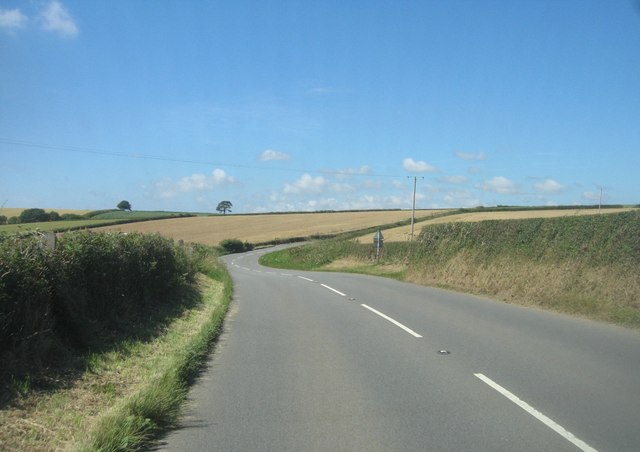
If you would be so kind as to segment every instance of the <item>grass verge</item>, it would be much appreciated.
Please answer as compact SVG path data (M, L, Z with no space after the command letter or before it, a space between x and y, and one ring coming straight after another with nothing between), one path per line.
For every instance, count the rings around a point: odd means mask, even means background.
M640 329L640 211L586 216L541 219L484 221L474 223L455 223L425 226L415 242L393 242L386 245L380 260L376 259L373 247L347 239L315 242L307 246L283 250L261 257L261 263L268 266L306 270L324 270L363 273L487 296L512 303L538 307L633 328Z
M137 450L148 448L158 433L174 424L191 382L201 368L221 330L222 323L231 299L232 288L230 278L224 267L217 262L207 267L206 274L198 275L200 302L187 308L169 324L164 326L162 333L147 341L131 339L124 340L108 351L85 356L85 370L78 375L62 376L55 388L31 388L28 380L14 382L15 389L22 394L10 405L0 410L0 450L97 450L104 451Z

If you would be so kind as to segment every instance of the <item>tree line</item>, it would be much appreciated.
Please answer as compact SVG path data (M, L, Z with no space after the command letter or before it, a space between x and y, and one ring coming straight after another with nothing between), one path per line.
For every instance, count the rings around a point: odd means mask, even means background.
M9 224L32 223L38 222L61 221L76 220L83 219L83 216L77 214L69 213L62 214L62 215L55 211L46 212L44 209L38 208L32 208L30 209L26 209L20 213L20 215L7 218L6 216L0 214L0 224Z

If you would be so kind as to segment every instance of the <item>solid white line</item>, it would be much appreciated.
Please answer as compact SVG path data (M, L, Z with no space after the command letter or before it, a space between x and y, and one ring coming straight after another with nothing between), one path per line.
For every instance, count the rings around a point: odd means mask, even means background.
M371 307L365 304L361 304L361 306L371 311L392 323L404 330L410 334L417 338L422 338L422 336L417 333L399 322L390 317Z
M302 276L298 276L298 278L311 282L315 282L313 280Z
M475 376L492 388L523 409L528 413L559 434L583 451L588 452L597 452L596 450L552 420L529 405L510 392L481 373L476 373Z
M320 285L344 297L346 296L345 294L331 287L324 284L322 284Z

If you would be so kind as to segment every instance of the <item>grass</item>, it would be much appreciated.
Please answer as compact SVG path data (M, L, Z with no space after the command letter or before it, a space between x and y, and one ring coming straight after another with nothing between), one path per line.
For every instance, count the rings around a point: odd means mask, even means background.
M188 303L182 313L169 324L163 325L161 333L145 340L133 338L124 339L109 349L98 353L90 353L81 360L85 366L79 371L59 376L53 387L39 387L28 379L13 382L19 396L9 405L0 410L0 450L98 450L105 451L148 449L157 434L175 423L190 383L198 373L218 335L231 298L231 282L225 268L219 263L210 261L205 274L198 277L200 302L196 304Z
M181 217L179 218L195 216L194 214L179 212L149 211L129 211L112 210L93 215L89 211L90 218L86 218L75 220L69 220L29 223L0 225L0 233L4 233L11 234L30 231L50 231L59 232L89 228L93 228L118 224L125 224L134 222L154 220L160 220ZM17 211L22 209L10 209Z
M520 210L501 208L496 210L490 209L471 209L474 211L467 211L470 209L461 209L457 211L449 211L447 215L439 215L426 219L414 228L414 237L417 237L422 227L428 225L456 222L475 222L489 220L506 220L540 218L551 218L588 215L596 215L603 212L610 213L618 213L637 209L637 207L619 207L607 208L602 211L596 208L588 207L579 207L556 209L544 208ZM405 225L399 227L390 229L384 232L384 237L387 242L395 242L408 241L410 238L410 225ZM373 238L373 234L367 234L357 239L362 243L371 243Z
M508 302L540 307L633 328L640 327L640 210L601 215L448 223L427 225L415 242L392 242L385 245L382 257L377 262L372 244L361 244L351 238L317 242L307 246L283 250L263 256L260 263L274 267L307 270L349 271L396 278L404 281L485 295Z
M50 231L59 232L78 229L92 228L101 226L105 226L118 223L120 220L99 220L90 219L86 220L77 220L59 221L43 222L19 224L12 224L0 225L0 233L4 233L11 234L30 231Z
M103 220L148 220L181 217L192 217L194 214L183 212L150 211L128 211L116 210L114 211L102 213L92 216L92 219Z

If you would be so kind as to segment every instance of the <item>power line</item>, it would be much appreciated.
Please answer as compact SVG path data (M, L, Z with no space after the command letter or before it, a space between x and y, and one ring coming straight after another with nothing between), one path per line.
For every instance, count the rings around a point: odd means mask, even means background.
M275 171L281 171L307 173L315 173L345 176L380 177L398 178L405 177L401 175L381 174L343 170L315 170L296 168L268 167L262 166L217 162L158 156L149 154L116 152L93 148L44 144L0 137L0 143L15 145L19 146L43 149L66 152L73 152L92 155L97 155L117 157L121 158L140 159L181 163L248 169Z

